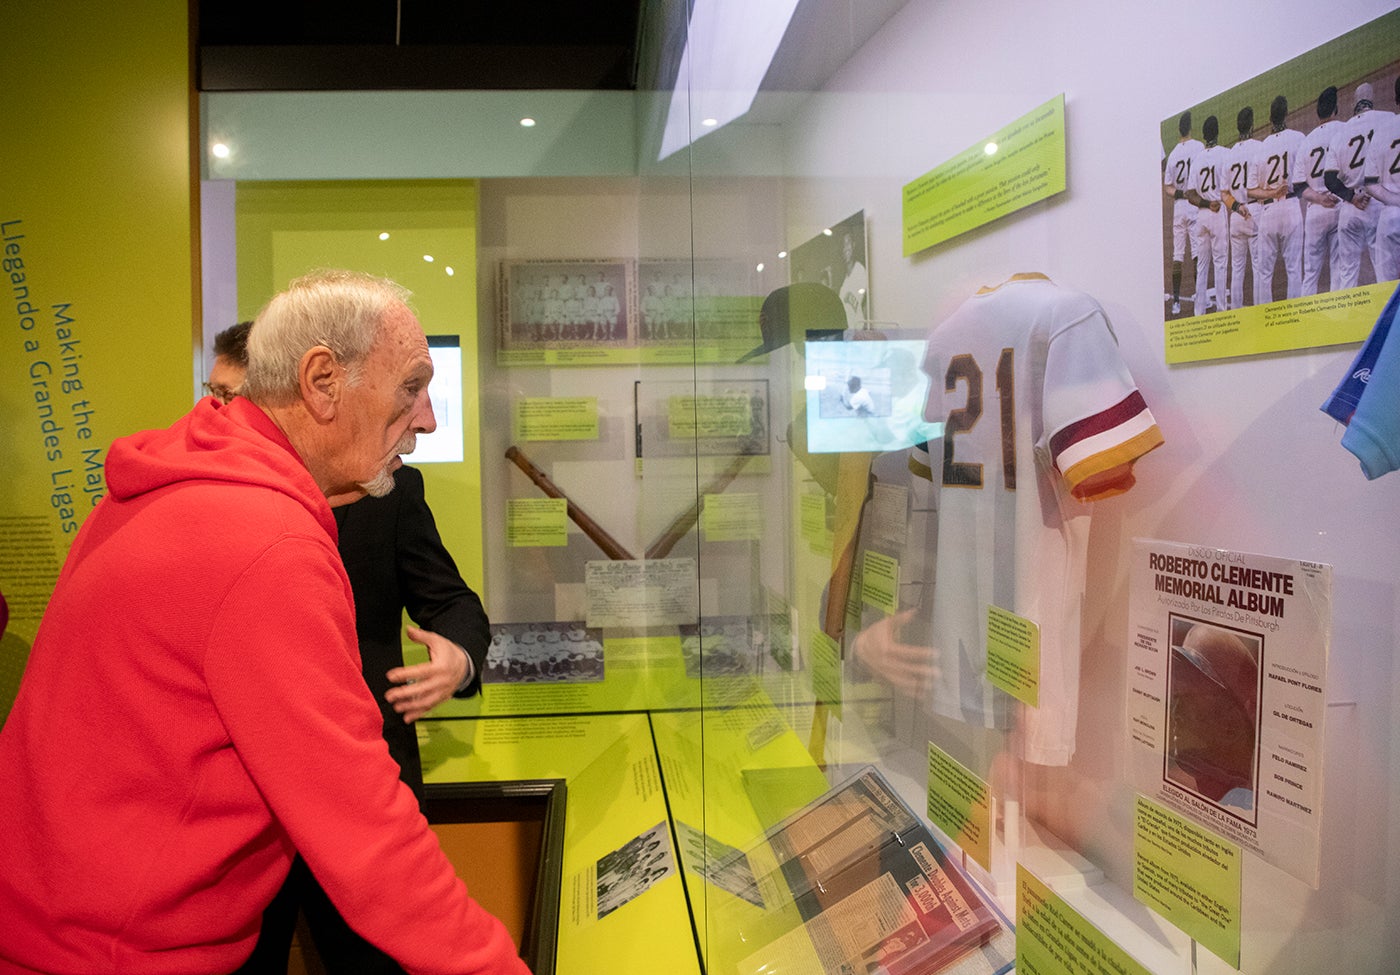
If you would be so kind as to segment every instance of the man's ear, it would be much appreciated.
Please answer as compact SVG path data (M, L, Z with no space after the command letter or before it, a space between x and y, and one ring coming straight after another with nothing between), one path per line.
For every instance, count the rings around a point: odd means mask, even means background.
M299 363L299 382L302 399L310 413L322 423L334 419L344 387L345 371L328 348L317 345L305 352Z

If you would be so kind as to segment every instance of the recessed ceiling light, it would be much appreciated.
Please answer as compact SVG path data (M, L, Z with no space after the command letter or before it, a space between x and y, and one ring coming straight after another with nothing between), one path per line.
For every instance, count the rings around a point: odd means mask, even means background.
M756 272L762 272L765 267L764 263L761 262L756 265Z
M520 119L519 123L522 127L529 128L536 126L536 119L527 116Z
M453 276L455 273L453 266L446 266L445 271L448 276Z
M778 259L782 260L787 258L788 254L787 250L783 250L777 253Z
M378 235L378 239L382 241L388 240L390 238L390 234L387 232L382 232Z
M434 261L434 256L428 254L423 255L423 260L430 263Z
M211 152L214 157L221 159L225 159L229 157L231 153L230 147L226 144L221 142L216 142L211 147Z
M833 236L833 231L829 228L824 228L821 233L826 236Z
M715 127L718 123L718 119L713 117L709 117L702 120L702 125L706 127Z
M985 154L989 155L994 155L998 150L998 145L993 141L989 141L984 147Z

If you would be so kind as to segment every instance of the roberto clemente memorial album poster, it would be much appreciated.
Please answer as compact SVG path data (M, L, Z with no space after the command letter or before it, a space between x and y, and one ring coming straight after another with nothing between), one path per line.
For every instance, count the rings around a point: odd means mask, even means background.
M1134 542L1130 584L1128 696L1129 772L1132 786L1143 795L1190 818L1316 888L1318 882L1328 655L1331 623L1331 566L1164 541L1138 539Z

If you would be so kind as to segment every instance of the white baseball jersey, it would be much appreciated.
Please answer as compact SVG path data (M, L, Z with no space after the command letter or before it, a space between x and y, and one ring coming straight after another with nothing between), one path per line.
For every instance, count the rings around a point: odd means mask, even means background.
M1190 139L1177 143L1168 155L1164 175L1164 186L1183 193L1193 186L1191 175L1191 161L1196 152L1204 148L1203 144L1199 140Z
M1229 308L1239 308L1244 306L1244 282L1247 272L1246 268L1253 254L1258 223L1257 216L1259 204L1250 202L1248 196L1249 174L1257 161L1258 140L1242 137L1227 150L1227 188L1240 208L1228 215L1230 242L1230 267Z
M1319 192L1327 191L1324 179L1329 149L1342 123L1334 118L1323 122L1304 136L1297 153L1297 158L1291 177L1294 184L1305 182L1309 188Z
M1194 155L1192 165L1192 186L1205 201L1220 201L1221 193L1228 183L1228 160L1229 150L1217 143L1202 148Z
M1309 202L1304 212L1303 284L1301 294L1305 296L1318 294L1322 268L1335 260L1336 242L1337 208ZM1326 162L1332 139L1341 123L1335 119L1328 119L1306 134L1299 148L1295 165L1291 175L1294 184L1305 183L1308 188L1319 193L1329 193L1325 183Z
M1400 199L1400 116L1390 115L1377 125L1367 155L1365 175L1366 186L1379 186L1393 199ZM1376 198L1370 205L1382 207L1377 219L1375 251L1376 275L1377 282L1400 279L1400 205Z
M1386 119L1386 114L1368 110L1353 116L1344 122L1335 130L1326 164L1326 169L1336 171L1344 184L1351 189L1361 187L1364 177L1366 151L1372 139L1377 123Z
M1184 196L1185 192L1193 186L1191 178L1191 162L1196 152L1205 148L1199 140L1190 139L1177 143L1167 157L1164 174L1164 186L1184 195L1175 199L1173 205L1173 261L1184 261L1187 242L1192 231L1196 209Z
M1225 170L1225 180L1226 186L1237 201L1242 204L1248 203L1249 172L1257 164L1260 141L1248 138L1241 138L1227 150Z
M1260 143L1258 155L1257 180L1249 185L1272 191L1281 186L1291 192L1293 183L1301 180L1294 175L1299 172L1298 155L1304 136L1298 130L1286 129L1269 133Z
M1378 263L1380 256L1374 248L1380 209L1368 206L1364 209L1345 203L1339 207L1337 231L1337 253L1333 268L1333 291L1354 288L1360 283L1361 256L1367 250L1372 250L1372 264ZM1387 114L1366 109L1342 123L1333 139L1326 165L1327 169L1336 172L1342 183L1354 192L1363 186L1367 151L1377 126L1387 118Z
M1366 158L1365 182L1378 184L1393 192L1400 192L1400 114L1383 116L1376 126Z
M848 328L860 328L863 322L868 316L866 299L869 287L867 268L857 260L842 282L839 293L846 312Z
M1125 492L1134 482L1131 463L1163 442L1161 434L1121 357L1114 335L1099 304L1086 294L1058 287L1043 275L1018 275L999 287L978 292L930 333L924 366L932 381L925 418L944 423L931 632L940 670L931 705L938 713L988 727L1008 727L1016 702L987 681L986 631L990 604L1037 622L1040 628L1039 707L1022 709L1020 722L1025 760L1044 764L1067 764L1074 749L1079 677L1080 617L1090 510L1088 502Z
M1197 208L1192 249L1197 259L1194 315L1204 315L1210 307L1208 288L1209 272L1214 269L1216 305L1222 310L1228 306L1227 277L1229 259L1228 214L1222 204L1215 209ZM1194 187L1201 199L1218 204L1228 180L1228 149L1219 145L1210 145L1197 152L1193 158L1192 175Z
M1260 205L1254 281L1254 304L1259 305L1275 300L1273 281L1277 260L1282 254L1286 276L1285 298L1296 298L1302 294L1302 212L1297 197L1285 196L1280 198L1263 200ZM1292 194L1295 173L1298 169L1298 153L1303 141L1302 133L1291 128L1270 133L1261 141L1256 172L1251 177L1251 187L1271 191L1281 188Z

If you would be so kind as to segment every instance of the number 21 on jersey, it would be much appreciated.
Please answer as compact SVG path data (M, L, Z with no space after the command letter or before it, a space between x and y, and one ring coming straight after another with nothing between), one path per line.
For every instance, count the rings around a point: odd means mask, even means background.
M984 463L956 460L957 436L969 434L984 416L984 371L973 356L965 353L951 357L945 376L945 392L955 393L959 382L966 385L966 397L962 406L948 412L944 432L942 485L950 487L984 488ZM1016 456L1014 348L1007 347L1002 349L997 359L995 371L995 384L999 407L1002 478L1004 490L1014 491L1016 487Z

